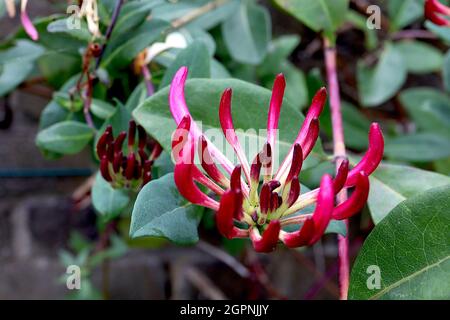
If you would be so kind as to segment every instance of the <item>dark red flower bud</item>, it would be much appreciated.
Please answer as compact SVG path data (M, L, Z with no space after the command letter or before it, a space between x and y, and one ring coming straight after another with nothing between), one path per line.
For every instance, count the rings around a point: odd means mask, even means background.
M112 127L110 126L108 126L103 134L102 134L97 143L97 154L100 160L104 155L106 155L108 144L112 142Z
M289 183L293 178L298 177L299 174L301 170L303 162L303 153L300 144L296 143L294 146L293 153L293 157L291 167L286 180L286 183Z
M143 177L143 186L147 184L149 182L150 182L152 177L151 172L146 172Z
M109 171L109 162L106 156L105 155L101 158L100 165L100 171L102 175L102 176L106 181L111 182L112 180L112 178Z
M136 123L134 120L130 120L129 124L128 135L128 145L129 147L133 147L135 142L136 127Z
M114 153L117 153L121 151L122 149L123 143L126 137L126 134L128 134L124 131L122 131L117 137L114 143Z
M152 160L154 160L158 158L162 152L163 151L162 147L159 143L155 143L155 145L154 145L151 153L149 158Z
M236 190L241 190L241 166L239 165L237 165L234 169L231 176L231 180L230 185L231 189Z
M113 141L108 145L107 150L107 158L109 162L113 162L114 161L114 157L115 151L114 153L115 147L115 142Z
M259 182L260 173L262 165L260 157L261 157L261 153L258 153L255 158L251 166L250 173L251 180L254 182Z
M135 155L134 153L130 153L127 158L126 165L125 174L124 174L126 179L128 180L132 180L134 175L135 159Z
M120 171L120 167L122 163L123 155L122 150L114 155L113 166L113 170L116 174Z
M260 207L261 213L266 214L268 213L270 205L271 193L270 187L268 183L264 183L261 189L260 196Z
M291 182L290 186L289 195L288 193L287 204L289 208L298 198L300 194L300 185L298 177L294 177Z

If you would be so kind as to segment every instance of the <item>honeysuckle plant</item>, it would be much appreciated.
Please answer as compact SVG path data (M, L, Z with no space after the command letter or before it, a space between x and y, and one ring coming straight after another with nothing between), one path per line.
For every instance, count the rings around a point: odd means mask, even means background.
M367 199L369 191L369 176L378 166L383 156L384 143L382 133L377 123L372 124L369 135L369 149L360 162L350 172L348 159L343 160L334 179L328 173L322 177L319 188L301 194L299 175L303 162L312 150L319 136L319 117L323 110L327 96L325 88L320 89L314 97L305 119L286 157L278 169L274 171L272 158L278 156L272 152L276 143L276 136L284 92L286 84L284 76L280 73L275 79L268 113L267 128L267 139L264 149L249 163L236 135L231 113L232 101L232 88L225 89L221 98L218 117L226 140L233 148L239 160L240 164L234 166L199 130L189 112L184 96L184 86L189 71L185 66L178 70L171 84L169 96L170 109L174 119L178 126L172 142L172 155L175 160L174 179L180 193L190 202L215 210L217 229L227 238L250 238L256 251L269 252L274 250L279 240L289 247L296 247L315 244L324 233L331 219L346 219L361 210ZM344 188L354 188L354 193L345 201L335 207L335 195ZM207 188L220 199L215 199L199 189L196 182ZM195 166L194 150L198 150L203 171ZM301 226L299 230L292 232L284 231L283 228L293 224ZM315 204L314 211L299 215L294 215L299 211ZM217 167L216 163L223 167L228 177Z
M87 179L74 191L74 210L94 208L96 231L86 250L74 245L70 259L62 259L65 264L95 265L123 254L129 245L149 248L188 245L214 243L214 257L233 255L249 269L241 274L261 272L265 265L252 265L253 251L264 252L262 262L269 261L281 251L309 256L308 246L314 246L314 259L327 260L325 278L337 269L327 263L335 259L339 270L339 296L334 298L449 298L450 289L443 272L448 256L449 160L450 52L445 53L450 42L448 0L377 1L371 14L359 1L337 0L275 0L262 4L255 0L71 0L55 6L52 15L45 15L39 2L40 17L32 22L28 14L37 1L0 0L0 16L20 14L17 31L4 35L0 48L0 129L7 129L14 120L16 90L50 100L40 115L36 144L44 157L55 159L88 151L93 164L83 168ZM379 290L366 288L369 266L379 266L382 279ZM292 29L288 19L276 19L283 26L272 28L271 12L279 9L305 27ZM93 297L93 284L83 282L79 297ZM256 137L260 143L251 151L246 143ZM320 278L310 291L316 291L326 280ZM268 288L263 297L280 298ZM254 130L267 128L255 136ZM219 130L217 137L208 130ZM360 238L365 244L359 249Z

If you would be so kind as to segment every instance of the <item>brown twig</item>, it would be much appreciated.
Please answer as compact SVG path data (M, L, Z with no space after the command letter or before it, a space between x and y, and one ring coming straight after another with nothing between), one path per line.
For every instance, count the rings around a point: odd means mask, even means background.
M213 300L226 300L228 299L222 291L205 275L196 268L191 266L186 271L186 277L192 285L193 284L206 298Z

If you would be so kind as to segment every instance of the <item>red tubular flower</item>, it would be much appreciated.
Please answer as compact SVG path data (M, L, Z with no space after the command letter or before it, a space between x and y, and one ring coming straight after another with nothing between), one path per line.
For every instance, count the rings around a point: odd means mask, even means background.
M109 182L114 188L129 188L138 191L147 183L151 180L151 165L161 152L161 147L158 143L154 142L151 148L146 143L149 139L144 129L140 126L136 126L136 123L132 120L129 124L129 130L121 132L114 140L112 127L108 126L98 140L96 148L98 156L100 160L100 172L104 179ZM139 136L139 141L137 151L134 145L134 135L137 129ZM122 147L128 135L128 151L125 155Z
M359 163L350 172L348 159L344 159L341 163L334 179L329 175L323 175L319 188L300 194L300 183L298 177L304 160L314 147L319 135L319 118L326 100L326 91L323 87L314 97L310 108L296 138L287 155L275 174L271 173L276 140L276 134L285 86L284 76L280 74L276 77L268 114L267 139L263 150L258 153L250 165L236 135L231 112L232 90L227 88L224 92L219 105L219 118L222 129L227 141L233 148L241 164L235 166L201 133L198 127L192 119L184 99L184 87L187 75L187 68L182 67L175 76L171 84L169 96L170 109L178 127L172 138L172 155L175 162L175 182L181 194L192 203L207 207L216 211L216 222L219 232L227 238L250 237L256 252L271 252L281 240L287 247L295 247L313 244L319 240L325 231L331 219L345 219L359 212L366 202L369 188L368 177L377 167L383 156L384 140L378 124L372 124L369 134L369 148ZM344 188L354 188L347 201L335 207L334 202L335 195ZM206 187L221 199L218 203L210 193L200 190L197 183ZM194 163L194 149L200 154L201 166L197 167ZM298 230L292 233L282 229L289 225L299 226ZM315 204L314 212L299 214L300 211ZM223 167L224 173L217 165Z
M437 0L426 0L424 6L425 18L429 20L435 24L441 26L445 26L450 27L450 8L441 3Z

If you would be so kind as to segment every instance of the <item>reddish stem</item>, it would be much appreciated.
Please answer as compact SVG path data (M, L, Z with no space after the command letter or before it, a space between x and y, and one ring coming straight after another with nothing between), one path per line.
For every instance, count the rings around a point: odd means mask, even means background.
M151 75L150 70L149 70L147 65L144 64L141 68L141 70L144 80L146 86L147 94L148 96L152 96L154 92L154 87L151 81Z
M337 74L336 57L337 55L335 46L330 43L329 39L324 36L324 50L329 94L330 98L330 105L332 122L333 138L334 154L336 161L336 168L338 168L346 155L341 109L339 86ZM348 231L348 221L345 220L347 235L346 237L338 235L339 267L340 299L346 301L348 292L349 280ZM347 192L344 190L337 195L337 204L341 203L347 199Z

